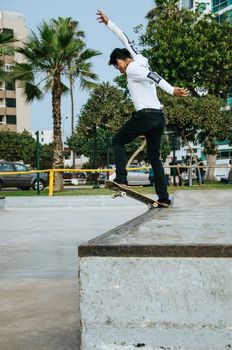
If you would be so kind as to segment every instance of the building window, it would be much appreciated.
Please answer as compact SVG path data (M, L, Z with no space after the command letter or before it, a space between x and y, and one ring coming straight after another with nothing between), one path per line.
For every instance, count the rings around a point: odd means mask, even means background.
M219 150L219 154L217 158L220 159L228 159L232 158L232 149L227 149L229 150Z
M15 83L6 82L5 87L6 91L7 90L15 91Z
M13 65L11 64L5 63L5 71L8 71L9 72L13 70Z
M10 125L16 125L16 116L14 115L7 115L6 118L6 123Z
M213 12L217 12L225 8L231 4L232 4L232 0L213 0Z
M41 143L45 142L44 141L44 138L41 138Z
M5 107L5 99L4 98L0 98L0 106L1 108Z
M8 34L10 35L13 40L14 37L14 33L13 29L9 28L3 28L2 31L3 33Z
M11 108L15 108L16 106L16 99L14 98L6 98L6 107Z
M5 124L5 116L4 115L0 115L0 124Z

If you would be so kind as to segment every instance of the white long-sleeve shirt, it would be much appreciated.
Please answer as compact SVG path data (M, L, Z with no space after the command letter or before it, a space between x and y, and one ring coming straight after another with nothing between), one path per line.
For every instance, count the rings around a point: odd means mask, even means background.
M151 71L148 62L147 58L142 55L137 53L134 49L131 43L128 38L113 22L109 20L107 26L119 39L130 53L132 57L133 61L128 65L126 70L128 89L134 105L136 111L146 108L161 109L163 108L157 96L156 86L159 86L163 90L169 94L173 96L174 88L170 84L156 73Z

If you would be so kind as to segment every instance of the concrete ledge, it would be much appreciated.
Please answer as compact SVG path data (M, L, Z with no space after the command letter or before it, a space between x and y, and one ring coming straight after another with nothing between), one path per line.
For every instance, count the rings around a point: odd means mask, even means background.
M81 208L85 207L88 208L94 207L115 206L143 206L143 204L132 199L128 197L126 198L117 198L113 200L111 196L101 195L95 195L91 196L77 196L43 197L6 197L6 209L9 210L34 209L41 208Z
M79 246L80 268L79 278L80 286L81 330L82 343L81 350L135 350L140 347L145 350L228 350L232 348L232 238L231 234L232 212L232 191L181 191L176 193L173 208L152 210L86 243Z
M140 347L146 350L218 350L231 349L232 343L232 334L231 330L232 322L232 259L178 258L111 258L89 257L80 259L81 301L82 350L136 350Z
M126 257L124 256L131 257L183 257L181 258L199 257L232 258L232 245L227 246L223 245L215 245L190 245L189 246L183 245L156 245L150 246L142 245L144 246L131 245L128 247L127 245L113 246L107 246L109 247L102 246L92 247L88 245L84 245L80 246L79 251L79 257L97 256L100 257Z

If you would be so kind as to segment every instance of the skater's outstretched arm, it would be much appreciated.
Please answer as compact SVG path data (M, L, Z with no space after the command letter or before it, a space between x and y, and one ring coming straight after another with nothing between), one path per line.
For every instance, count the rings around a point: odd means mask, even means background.
M136 65L132 65L128 66L127 70L127 74L132 79L136 81L146 81L153 82L163 90L169 94L179 97L185 97L189 95L189 91L186 89L178 87L174 87L169 84L166 80L161 77L155 72L151 71L148 64L141 66ZM107 17L103 11L97 10L97 19L99 23L103 23L115 34L124 45L131 55L134 61L137 57L144 57L141 55L139 55L133 47L130 41L126 35ZM144 58L147 61L148 60Z
M138 52L134 49L132 44L126 34L124 33L110 20L109 19L102 11L98 10L97 11L97 20L101 23L105 24L119 39L130 53L133 59L135 59L136 55L138 55Z

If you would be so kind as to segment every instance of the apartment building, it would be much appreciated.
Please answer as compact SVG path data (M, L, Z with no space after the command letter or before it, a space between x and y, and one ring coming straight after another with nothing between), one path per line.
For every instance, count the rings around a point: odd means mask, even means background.
M194 11L198 10L199 11L202 13L210 13L212 9L212 0L180 0L180 6L181 8L185 8L190 9Z
M12 131L21 132L25 129L30 131L30 119L29 106L26 102L25 98L23 95L23 89L17 84L11 84L4 81L0 81L0 130L8 130ZM25 41L27 37L27 32L23 15L19 13L10 12L4 11L0 11L0 31L6 31L12 33L18 42L13 45L20 45L22 41ZM6 71L11 71L14 60L18 62L22 62L23 60L21 55L17 53L13 55L8 55L0 56L3 66Z
M217 16L217 20L220 22L224 20L225 18L232 22L232 0L213 0L212 3L212 12L216 14Z
M45 144L49 144L53 142L54 141L53 132L54 131L48 130L40 130L39 133L39 140L40 144L44 145ZM34 139L36 139L37 138L36 133L36 131L32 131L31 133Z

